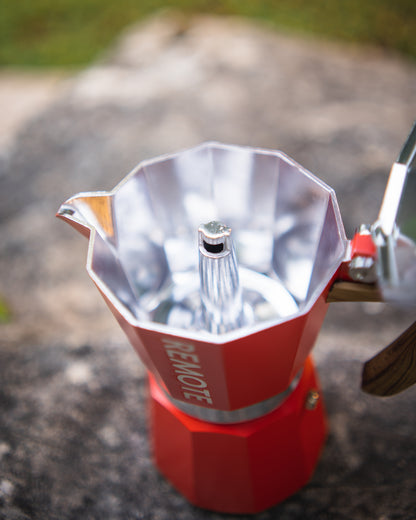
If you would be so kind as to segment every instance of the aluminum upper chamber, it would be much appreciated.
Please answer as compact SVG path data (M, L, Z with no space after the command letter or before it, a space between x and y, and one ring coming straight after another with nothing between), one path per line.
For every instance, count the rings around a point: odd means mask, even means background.
M172 401L191 415L201 416L201 408L211 409L205 419L234 421L236 416L220 415L237 411L238 420L258 416L273 408L297 378L316 339L327 309L326 294L345 256L347 244L334 191L282 152L213 143L206 143L194 148L139 164L112 192L81 193L61 205L58 215L90 238L87 269L137 352ZM194 382L193 394L183 385L186 371L188 383Z
M308 311L336 271L344 255L346 240L334 192L314 176L281 152L211 143L206 143L195 148L140 164L106 199L102 193L82 194L68 201L60 208L60 214L93 228L97 231L90 250L89 269L92 276L121 312L130 314L142 325L161 330L166 326L187 333L204 336L228 332L247 333L247 328L267 327ZM201 294L198 230L201 225L217 220L231 229L239 276L243 313L233 326L212 326L203 318L204 306ZM226 274L218 284L228 283Z

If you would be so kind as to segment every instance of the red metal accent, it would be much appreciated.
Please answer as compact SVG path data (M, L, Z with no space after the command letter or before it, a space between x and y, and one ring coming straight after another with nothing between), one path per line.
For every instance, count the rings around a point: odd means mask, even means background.
M257 513L285 499L307 483L315 468L326 436L326 421L321 398L312 410L305 406L309 391L320 389L313 363L310 357L306 361L302 376L296 388L278 408L261 418L233 425L212 424L188 416L172 405L150 374L151 436L155 460L159 469L188 500L199 507L226 513Z
M363 233L357 232L351 241L351 259L352 259L358 256L370 257L375 258L377 254L376 246L375 245L371 233Z
M370 257L376 259L377 255L377 250L371 234L367 232L356 232L349 244L349 252L348 256L340 266L337 273L335 280L355 281L350 278L349 269L351 260L358 256L363 257Z

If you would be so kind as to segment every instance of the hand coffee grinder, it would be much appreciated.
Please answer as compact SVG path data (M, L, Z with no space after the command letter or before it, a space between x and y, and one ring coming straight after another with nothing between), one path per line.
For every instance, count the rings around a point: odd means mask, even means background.
M189 501L200 507L228 513L253 513L266 509L297 491L312 475L326 436L326 421L317 374L310 354L331 300L376 299L416 302L416 229L413 208L416 132L414 128L392 170L378 220L371 226L362 226L351 241L347 240L334 191L282 152L212 143L140 163L112 192L81 193L65 202L56 214L89 238L87 271L148 370L150 387L151 439L156 466ZM390 393L414 382L415 374L405 381L385 384L382 359L369 364L364 375L366 389L375 393Z

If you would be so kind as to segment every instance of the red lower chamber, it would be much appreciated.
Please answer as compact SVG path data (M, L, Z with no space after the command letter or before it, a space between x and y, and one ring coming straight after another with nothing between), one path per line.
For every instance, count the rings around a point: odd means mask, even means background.
M320 390L314 365L310 356L306 362L298 385L279 407L261 418L232 425L214 424L193 418L178 410L168 399L150 375L151 436L156 465L177 490L196 506L223 513L256 513L275 505L293 494L308 482L315 468L326 437L326 422L322 399L311 401L310 396Z

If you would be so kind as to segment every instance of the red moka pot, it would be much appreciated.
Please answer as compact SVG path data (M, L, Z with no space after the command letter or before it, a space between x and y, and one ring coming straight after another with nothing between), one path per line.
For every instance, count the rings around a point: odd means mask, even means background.
M358 234L352 246L346 239L334 191L282 152L209 143L191 149L142 163L110 193L86 193L75 196L62 205L57 214L89 238L87 270L149 372L152 446L157 467L181 493L197 506L227 513L256 513L290 496L308 481L315 467L326 436L326 423L319 383L310 354L326 314L328 292L338 278L350 278L353 269L364 282L374 275L375 245L366 229Z

